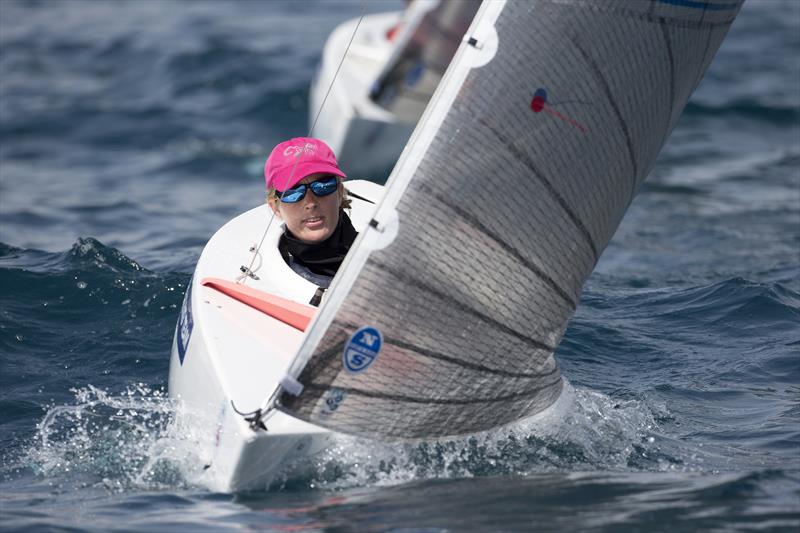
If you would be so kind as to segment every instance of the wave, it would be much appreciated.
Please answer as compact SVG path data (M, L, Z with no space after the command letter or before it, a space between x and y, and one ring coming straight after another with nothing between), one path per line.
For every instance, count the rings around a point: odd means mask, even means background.
M666 402L669 407L664 416L656 414L655 421L676 441L685 443L702 442L723 455L742 461L742 469L757 456L777 467L797 450L796 434L785 429L796 417L796 384L800 378L795 345L800 341L800 293L778 282L761 283L735 277L716 283L682 289L587 291L557 353L562 372L578 385L590 386L618 398L643 398ZM728 470L732 465L710 456L704 460ZM673 451L672 457L686 456Z
M715 326L716 328L735 329L738 337L753 330L758 336L763 333L764 328L779 329L789 332L796 331L797 324L800 319L800 294L779 283L761 283L750 281L740 277L736 277L718 283L684 290L679 292L647 299L647 309L650 316L680 322L697 327Z
M34 314L27 318L36 318L36 307L50 307L44 311L53 312L56 305L66 309L72 307L83 308L92 303L103 305L116 304L127 306L142 298L141 307L146 308L156 301L165 301L168 308L175 309L181 300L189 275L180 273L158 273L147 270L137 262L116 249L105 245L93 238L80 238L68 251L55 253L19 248L0 242L0 283L4 288L2 300L13 308L25 308Z
M582 367L583 382L603 386L603 380L619 380L620 371L633 389L604 393L581 386L568 387L556 415L468 437L414 443L388 444L342 436L324 453L288 466L274 490L334 489L403 483L414 480L578 472L589 470L621 472L710 472L735 466L669 434L675 421L664 400L651 400L647 393L655 384L673 379L676 366L684 361L660 357L638 360L643 352L630 339L643 342L652 332L662 350L672 348L669 336L688 331L705 338L721 327L739 336L724 341L736 344L741 335L763 335L764 330L795 327L800 313L800 294L778 283L756 283L739 277L690 289L589 294L581 304L594 319L577 318L578 327L567 334L567 351L558 350L561 362L575 356L564 373L571 378L576 365ZM117 396L91 386L75 392L75 402L50 405L22 462L15 465L59 482L103 487L113 490L170 488L203 485L202 460L193 451L201 449L191 431L175 420L173 403L160 392L140 386ZM97 321L98 353L104 353L125 327L128 315L152 313L153 323L137 319L128 323L163 329L162 335L150 330L145 337L159 346L150 350L162 357L188 275L152 273L117 250L94 239L80 239L68 250L57 254L0 244L0 280L7 289L2 296L15 319L0 337L14 334L27 321L39 319L56 338L36 343L51 351L65 345L80 347L80 358L71 363L90 365L95 358L85 341L64 339L76 322L82 324L79 335L86 334L86 321ZM104 372L90 368L79 383L94 382ZM55 366L47 366L31 381L44 384ZM140 348L127 345L120 353L120 365ZM163 364L153 370L155 384L166 375ZM26 346L28 360L36 360L38 354ZM50 310L43 309L42 298L50 299ZM65 296L62 302L53 302L53 294ZM777 374L787 372L783 366L771 370ZM17 341L12 337L2 341L9 346ZM25 312L17 312L20 305L31 305ZM630 330L645 330L630 337Z
M751 183L757 188L750 191L739 191L742 196L763 196L765 192L765 181L769 182L769 190L778 190L785 188L785 194L791 198L795 194L797 187L795 170L800 162L800 147L776 147L769 150L747 153L728 153L721 156L704 157L702 161L687 159L684 154L666 154L660 161L660 165L653 177L643 184L642 191L651 191L661 193L675 193L694 196L705 195L712 199L720 193L718 186L723 181Z
M129 258L115 248L105 245L93 238L79 238L68 251L56 253L46 252L40 250L19 248L0 242L0 269L7 270L22 269L33 272L47 272L51 273L73 271L126 273L141 272L148 272L134 260Z
M64 368L82 365L87 372L96 365L103 365L97 372L107 373L117 365L129 364L125 355L133 350L151 351L161 344L168 347L168 338L189 280L189 274L173 272L159 273L150 271L116 249L91 238L81 238L65 252L50 252L19 248L0 242L0 306L3 310L3 326L0 330L0 349L5 353L4 360L16 370L17 363L12 354L21 354L37 364L18 371L32 379L40 378L46 382L65 378L52 375L53 364Z
M209 515L224 524L241 515L243 506L265 516L264 527L275 528L297 514L293 529L312 523L347 529L352 523L375 523L376 511L384 526L415 508L417 522L463 530L465 519L490 529L501 519L513 529L525 530L544 513L571 528L576 522L589 527L624 524L643 530L676 513L684 526L728 530L732 524L767 524L790 529L797 524L797 474L786 467L720 468L702 448L684 450L685 460L663 453L671 443L654 433L649 410L633 403L621 404L601 395L580 389L559 414L563 423L543 431L534 424L522 424L486 435L428 443L384 445L344 437L311 463L292 465L285 473L285 481L267 492L233 495L234 508L219 505L231 497L194 491L203 488L203 458L196 455L197 440L187 429L177 426L176 405L161 393L139 386L114 397L91 386L75 392L75 403L52 407L37 428L37 436L17 466L43 478L44 495L77 489L84 514L110 529L117 519L147 527L154 513L164 513L160 506L191 505L190 516L207 518L191 526L208 527ZM9 506L9 516L26 526L34 515L22 504ZM116 507L134 506L145 518L108 510L107 493L114 493ZM490 516L471 512L476 504L487 503L487 493L496 511ZM563 513L566 503L583 502L576 513Z
M304 523L292 529L303 528L307 524L323 524L327 531L348 531L355 524L380 524L373 530L390 531L497 531L567 530L632 531L670 530L689 531L735 531L744 530L797 531L799 523L797 509L798 477L782 469L759 469L755 471L708 475L681 473L672 474L587 472L564 474L547 473L529 476L506 476L480 479L460 479L386 487L337 491L332 495L314 500L313 505L305 508ZM284 520L291 515L283 501L265 495L237 497L235 501L264 516L276 513ZM416 528L408 528L409 509L413 509L413 522ZM546 524L538 529L531 524ZM653 524L665 524L662 529Z
M794 331L800 317L800 293L778 282L756 282L739 277L735 277L720 282L684 289L637 290L619 293L610 302L607 293L602 298L589 289L585 292L582 304L586 308L604 312L609 319L623 319L633 321L648 321L655 320L681 324L691 329L712 327L717 328L735 329L738 336L750 330L762 334L766 328Z
M691 100L686 105L683 113L688 117L740 117L769 123L777 125L796 126L800 120L800 109L796 106L774 104L766 105L756 100L742 98L720 105L707 104Z

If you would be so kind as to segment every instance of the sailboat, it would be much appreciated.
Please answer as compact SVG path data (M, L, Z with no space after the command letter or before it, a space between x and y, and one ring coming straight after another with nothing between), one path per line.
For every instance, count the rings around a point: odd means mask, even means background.
M564 381L553 356L587 280L742 5L740 0L535 0L483 1L386 184L352 181L346 186L362 198L353 204L352 218L359 234L320 308L309 305L316 287L293 274L281 259L276 246L281 229L263 205L233 219L211 238L201 255L178 320L170 365L169 395L178 398L201 438L208 477L218 489L235 491L265 488L290 460L322 450L338 432L375 439L428 439L486 431L547 412L564 392Z
M338 162L353 175L369 176L375 181L385 181L445 72L480 5L480 0L439 1L435 0L412 0L404 11L372 14L342 23L332 32L325 45L319 67L312 81L310 93L310 109L322 111L314 126L315 115L309 114L315 136L327 143L337 155ZM340 62L346 51L348 61Z

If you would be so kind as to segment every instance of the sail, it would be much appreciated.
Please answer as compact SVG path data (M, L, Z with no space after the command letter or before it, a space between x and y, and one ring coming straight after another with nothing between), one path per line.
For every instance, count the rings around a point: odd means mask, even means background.
M489 429L544 410L556 400L564 386L553 354L578 303L581 290L739 10L740 0L539 0L484 3L392 175L372 226L360 235L289 372L304 387L297 396L282 391L277 408L305 420L343 432L381 437L413 438L469 433Z
M405 13L398 32L397 45L392 55L370 89L370 98L379 105L392 113L399 121L412 124L418 121L445 72L480 5L480 0L443 1L439 0L413 0Z

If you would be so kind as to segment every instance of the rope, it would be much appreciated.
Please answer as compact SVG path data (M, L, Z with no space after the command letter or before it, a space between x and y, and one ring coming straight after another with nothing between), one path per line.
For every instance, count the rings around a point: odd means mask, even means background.
M362 10L358 21L349 41L344 54L334 74L334 77L318 110L309 132L308 137L311 137L318 119L330 93L334 82L337 77L343 63L346 57L350 47L354 39L356 33L363 19L366 7L366 0L362 1Z

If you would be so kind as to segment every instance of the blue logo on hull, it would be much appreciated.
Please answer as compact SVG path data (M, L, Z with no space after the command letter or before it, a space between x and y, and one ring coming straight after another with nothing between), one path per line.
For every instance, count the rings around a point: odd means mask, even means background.
M183 363L193 328L192 307L192 300L191 296L192 292L193 277L187 287L176 330L176 342L178 350L179 359L181 366Z

